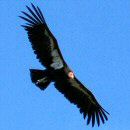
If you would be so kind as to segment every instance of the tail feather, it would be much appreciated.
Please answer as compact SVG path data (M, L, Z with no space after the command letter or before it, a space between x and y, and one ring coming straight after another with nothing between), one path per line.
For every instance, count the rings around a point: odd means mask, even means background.
M40 70L34 69L30 69L30 74L32 82L38 87L42 90L45 90L48 86L50 84L51 80L49 77L48 72L47 70Z

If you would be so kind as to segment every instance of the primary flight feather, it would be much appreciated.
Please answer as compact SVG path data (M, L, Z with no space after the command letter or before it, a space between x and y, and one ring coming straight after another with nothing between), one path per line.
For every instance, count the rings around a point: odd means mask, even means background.
M77 79L72 71L66 63L62 55L58 46L56 38L53 35L49 29L46 23L42 13L39 7L35 7L32 3L32 10L30 7L26 6L30 14L29 14L25 12L21 12L26 16L19 16L26 21L27 21L27 25L21 25L24 27L28 34L29 41L30 41L35 54L41 63L47 69L43 70L30 69L30 73L32 82L42 90L46 89L48 85L52 82L54 82L54 84L57 90L63 94L69 101L77 106L82 114L83 114L84 120L87 116L87 124L93 123L92 124L93 127L97 121L98 127L102 121L103 124L107 120L108 120L107 116L108 112L104 110L101 106L97 101L92 93Z

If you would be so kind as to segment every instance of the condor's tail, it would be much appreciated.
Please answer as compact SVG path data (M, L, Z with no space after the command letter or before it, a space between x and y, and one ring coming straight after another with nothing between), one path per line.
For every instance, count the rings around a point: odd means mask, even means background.
M40 70L34 69L30 69L30 74L32 82L38 87L42 90L45 90L48 86L50 84L51 80L49 77L48 71L46 70Z

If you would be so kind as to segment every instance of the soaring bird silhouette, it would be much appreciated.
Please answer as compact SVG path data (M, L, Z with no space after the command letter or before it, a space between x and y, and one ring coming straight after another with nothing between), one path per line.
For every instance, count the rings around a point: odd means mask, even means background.
M27 6L26 6L30 14L26 13L27 12L22 12L26 17L21 16L19 17L23 19L28 22L27 23L26 25L22 25L27 32L28 34L29 41L30 41L35 54L36 54L37 58L46 69L44 70L30 69L30 74L32 82L42 90L45 90L51 82L54 82L54 84L57 90L63 94L70 102L76 105L79 109L81 114L83 114L84 120L87 116L87 124L91 124L89 123L92 122L92 126L94 126L96 120L99 127L100 123L100 122L105 123L106 120L108 120L107 116L108 112L102 108L100 104L97 101L93 94L77 79L73 72L66 63L62 55L58 46L56 38L53 35L49 29L46 23L42 13L40 9L32 4L32 9Z

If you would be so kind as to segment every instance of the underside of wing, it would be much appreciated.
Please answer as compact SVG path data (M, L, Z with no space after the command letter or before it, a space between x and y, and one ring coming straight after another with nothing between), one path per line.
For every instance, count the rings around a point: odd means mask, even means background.
M110 114L102 108L97 101L92 93L79 82L76 78L74 79L67 79L63 78L65 79L60 80L55 83L55 87L72 103L76 105L80 110L80 113L82 113L84 117L84 120L87 116L88 117L87 120L87 124L91 124L89 123L92 122L92 126L96 125L95 124L95 122L96 120L99 127L100 123L100 122L105 123L105 120L109 120L108 119L106 114Z
M42 13L40 9L32 4L32 9L31 9L27 6L26 6L30 14L26 13L27 12L22 12L25 16L26 17L21 16L19 17L23 19L28 22L27 23L26 25L21 25L24 27L28 34L28 37L30 41L35 54L37 55L37 57L39 60L45 67L55 69L60 69L64 66L64 62L65 63L58 46L57 41L50 31L46 23Z

